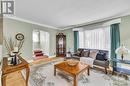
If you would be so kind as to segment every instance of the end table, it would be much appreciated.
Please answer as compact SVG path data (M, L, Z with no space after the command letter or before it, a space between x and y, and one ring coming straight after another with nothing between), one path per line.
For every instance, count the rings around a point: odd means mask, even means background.
M8 58L6 57L3 58L2 67L2 74L1 78L2 86L6 86L6 78L8 74L18 71L25 69L26 69L26 86L28 86L29 73L30 73L29 63L20 56L18 56L18 57L21 62L22 63L20 63L16 65L8 65Z

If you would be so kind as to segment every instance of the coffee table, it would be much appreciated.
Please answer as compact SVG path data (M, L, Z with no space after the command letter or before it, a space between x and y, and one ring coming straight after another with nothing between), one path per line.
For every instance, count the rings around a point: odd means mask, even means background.
M84 63L80 62L75 66L73 66L73 67L68 65L67 61L64 61L60 63L54 65L54 76L56 76L56 69L61 70L59 71L63 71L67 73L72 77L74 78L74 84L73 82L74 85L72 86L78 86L78 85L77 81L78 83L77 79L78 81L78 76L83 73L86 72L87 72L88 75L90 75L90 70L89 72L90 66L89 65Z

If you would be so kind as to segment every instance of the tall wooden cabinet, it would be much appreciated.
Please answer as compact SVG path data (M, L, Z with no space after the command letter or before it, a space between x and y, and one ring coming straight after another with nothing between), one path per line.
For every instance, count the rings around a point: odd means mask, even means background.
M62 34L64 33L58 33L60 34L56 35L56 56L59 57L65 57L66 53L66 35Z

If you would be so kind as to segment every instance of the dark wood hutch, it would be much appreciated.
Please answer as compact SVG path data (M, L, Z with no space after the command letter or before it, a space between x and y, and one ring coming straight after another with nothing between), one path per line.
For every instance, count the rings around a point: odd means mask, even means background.
M58 33L60 34L56 35L56 56L59 57L65 57L66 53L66 35L62 34L64 33Z

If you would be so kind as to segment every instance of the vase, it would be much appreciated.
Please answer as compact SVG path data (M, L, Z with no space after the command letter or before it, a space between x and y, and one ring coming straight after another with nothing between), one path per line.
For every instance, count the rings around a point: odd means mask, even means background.
M14 62L14 57L11 57L11 61L10 64L13 64Z
M17 63L17 55L15 54L13 64L14 65L18 64Z

